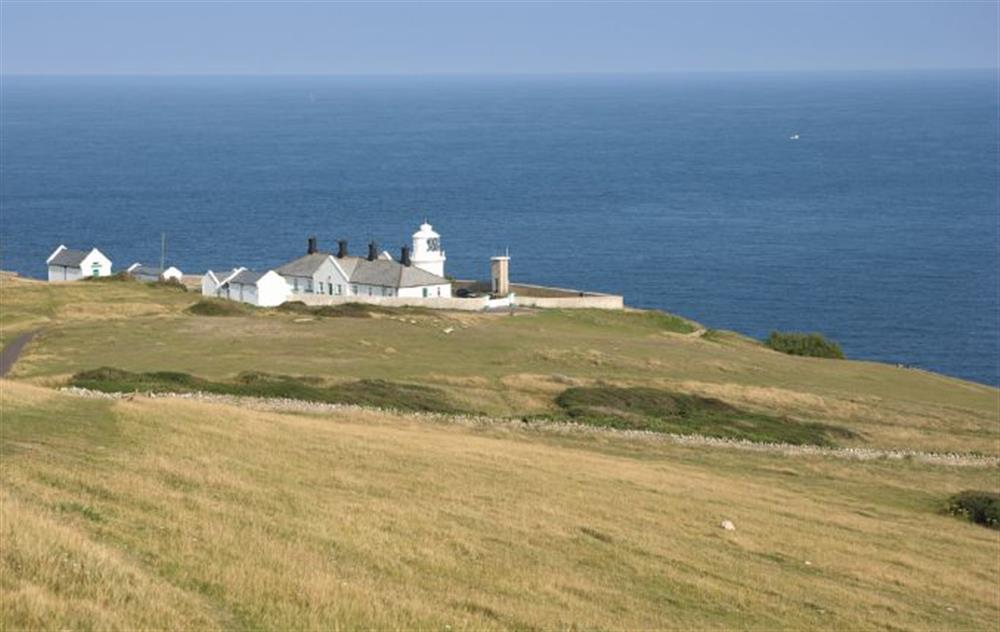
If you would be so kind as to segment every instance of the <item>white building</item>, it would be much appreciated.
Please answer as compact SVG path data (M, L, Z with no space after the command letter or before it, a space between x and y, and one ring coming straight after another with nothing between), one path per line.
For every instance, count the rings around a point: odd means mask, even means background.
M312 294L335 296L400 297L408 298L451 297L451 283L446 279L418 267L411 261L409 247L403 247L399 263L394 261L386 251L379 253L377 245L373 242L369 244L368 254L365 258L348 255L346 241L340 241L337 255L317 251L315 238L310 238L307 254L275 269L289 284L293 299L295 295Z
M139 263L135 263L127 268L127 273L137 280L150 282L162 280L165 281L174 280L178 282L182 281L183 274L177 267L170 266L163 270L157 267L144 266Z
M271 307L279 305L289 299L290 289L285 279L272 270L260 272L243 269L227 279L223 285L224 298L263 307Z
M439 277L445 277L444 264L446 260L445 251L441 248L440 235L434 231L431 225L426 220L412 237L412 251L411 258L413 266L427 271Z
M210 270L202 277L201 286L202 294L206 296L224 297L221 293L226 282L245 268L241 267L237 267L227 271L217 272Z
M101 277L110 275L112 263L107 257L96 248L86 251L69 249L65 245L61 245L47 258L48 276L48 281L73 281L88 277Z

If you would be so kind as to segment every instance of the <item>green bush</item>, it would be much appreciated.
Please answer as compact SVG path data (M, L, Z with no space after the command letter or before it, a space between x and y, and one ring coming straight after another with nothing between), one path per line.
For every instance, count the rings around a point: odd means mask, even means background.
M246 315L252 310L247 304L221 299L202 299L188 307L186 311L190 314L201 316L220 316L224 317Z
M974 523L986 526L993 529L1000 529L1000 494L973 490L966 490L950 497L948 503L948 512L954 515L962 516Z
M230 382L209 380L181 372L131 372L108 367L79 372L71 378L70 385L105 392L187 393L199 392L217 394L269 398L283 398L325 403L351 404L410 411L445 412L461 412L448 401L445 392L432 387L379 380L362 380L326 386L320 378L269 374L260 372L243 372Z
M827 339L818 333L800 333L772 331L764 343L773 350L792 355L824 358L841 359L845 358L842 350L838 343Z
M568 388L557 397L556 403L570 420L591 425L628 429L681 434L696 434L716 437L764 442L774 442L831 446L835 437L854 437L853 433L840 427L817 423L807 423L743 410L719 400L647 387L626 388L606 386Z

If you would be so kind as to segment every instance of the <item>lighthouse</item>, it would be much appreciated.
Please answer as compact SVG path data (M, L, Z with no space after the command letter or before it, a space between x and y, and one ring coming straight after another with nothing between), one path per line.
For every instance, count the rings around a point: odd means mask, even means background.
M413 234L412 238L413 242L411 258L412 265L443 278L444 276L444 264L446 259L445 252L441 249L440 236L426 220L420 226L418 231Z

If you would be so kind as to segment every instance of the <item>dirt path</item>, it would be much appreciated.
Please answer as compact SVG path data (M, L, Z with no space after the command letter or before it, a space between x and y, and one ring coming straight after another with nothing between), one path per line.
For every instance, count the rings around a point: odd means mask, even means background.
M0 377L6 376L13 366L22 351L27 344L38 332L36 331L31 331L19 335L9 342L0 352Z
M698 435L683 435L634 430L623 430L598 427L568 422L533 421L527 424L516 418L498 418L481 416L415 412L401 412L353 405L310 402L302 400L257 398L203 393L107 393L75 387L64 387L61 391L82 397L132 400L136 397L155 399L175 398L210 402L264 411L318 414L352 410L387 413L434 422L483 427L503 427L552 435L574 435L609 436L649 442L722 449L731 449L794 456L815 456L863 461L878 460L907 460L934 465L980 467L1000 467L1000 457L974 454L924 452L905 449L892 449L853 447L837 448L777 443L763 443Z

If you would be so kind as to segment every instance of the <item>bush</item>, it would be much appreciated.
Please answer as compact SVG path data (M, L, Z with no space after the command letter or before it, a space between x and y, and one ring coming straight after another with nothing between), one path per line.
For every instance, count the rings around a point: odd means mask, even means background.
M157 280L148 284L153 287L187 292L188 290L187 286L175 278L171 278L167 280Z
M841 359L845 358L842 350L838 343L829 340L817 333L799 333L772 331L764 343L773 350L792 355L823 358Z
M716 437L764 442L777 442L795 444L834 445L833 437L854 437L853 433L840 427L817 423L807 423L743 410L719 400L647 387L626 388L606 386L568 388L556 398L556 403L570 420L597 426L682 434L696 434Z
M962 516L974 523L994 529L1000 529L1000 494L973 490L967 490L951 496L948 502L948 512L953 515Z
M114 282L136 282L134 278L126 271L121 271L110 275L97 277L89 276L82 277L84 281L101 283Z
M202 299L188 307L186 311L192 315L207 316L224 316L222 317L247 315L250 311L250 307L243 303L220 299Z
M212 381L185 373L164 371L141 373L106 367L76 373L71 379L70 385L105 392L202 393L269 398L283 398L325 403L352 404L410 411L443 412L461 412L450 404L444 392L439 389L418 385L391 382L382 380L362 380L326 386L320 378L270 374L261 372L243 372L230 382Z

